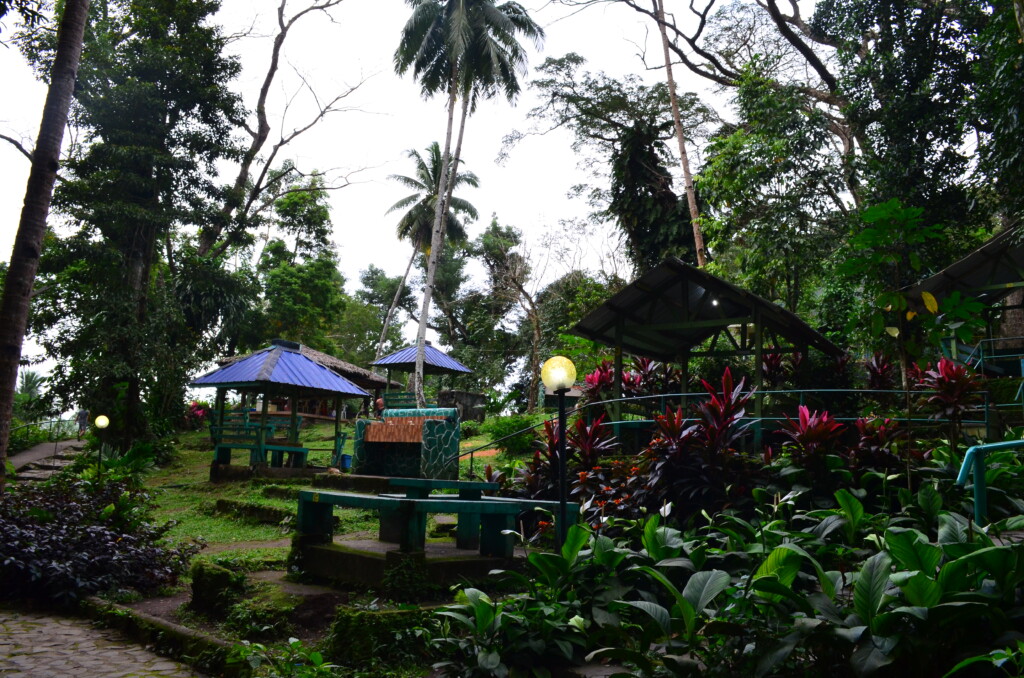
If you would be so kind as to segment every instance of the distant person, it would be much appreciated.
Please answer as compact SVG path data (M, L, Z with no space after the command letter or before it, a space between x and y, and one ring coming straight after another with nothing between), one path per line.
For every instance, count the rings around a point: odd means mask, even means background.
M77 439L80 441L88 429L89 427L89 411L83 407L78 410L75 418L78 428Z
M382 397L375 400L375 415L377 419L383 419L384 405L384 401Z

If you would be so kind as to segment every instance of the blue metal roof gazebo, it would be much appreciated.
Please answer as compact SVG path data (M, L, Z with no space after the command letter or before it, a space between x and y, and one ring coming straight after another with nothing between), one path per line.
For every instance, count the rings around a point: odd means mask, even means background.
M216 415L218 424L223 424L225 396L228 390L262 395L262 420L267 421L270 397L287 397L292 400L289 440L298 440L298 420L295 399L299 397L333 397L335 401L335 421L336 435L340 427L340 402L344 396L365 398L371 395L347 379L301 353L301 344L275 338L271 346L260 350L242 359L214 370L194 380L190 385L196 387L212 387L217 389Z
M424 374L464 374L473 373L470 369L428 343L425 347ZM413 345L376 360L371 365L404 372L411 372L415 370L416 354L417 347Z
M369 393L335 372L305 356L299 350L300 344L276 339L272 346L258 351L243 359L215 370L194 380L191 386L227 388L242 390L253 390L263 388L280 391L299 390L305 392L314 391L324 393L367 397Z

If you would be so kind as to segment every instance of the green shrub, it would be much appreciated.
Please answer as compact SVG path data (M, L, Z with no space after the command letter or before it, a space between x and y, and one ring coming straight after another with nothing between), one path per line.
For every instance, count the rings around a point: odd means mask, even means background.
M983 383L983 390L987 390L989 394L989 402L996 404L1006 404L1018 402L1017 397L1022 380L1018 377L1002 377L986 379Z
M89 595L119 589L132 589L149 592L174 584L200 547L192 545L173 548L165 547L163 538L170 526L156 527L149 522L150 496L128 482L86 482L72 477L59 477L45 484L10 488L0 498L0 532L5 536L0 542L0 597L42 599L69 604Z
M242 599L246 591L246 580L244 575L205 560L196 560L190 569L192 598L189 606L198 612L209 615L219 615L224 613L228 607Z
M523 456L532 451L536 436L532 428L534 423L531 417L523 415L511 415L507 416L490 418L483 423L483 431L502 453L511 456ZM524 431L518 435L513 435L520 431Z
M462 421L460 425L462 438L469 438L477 436L482 432L482 423L472 420L465 420L467 421Z
M17 453L49 440L49 433L41 427L36 425L24 425L19 419L13 419L11 423L11 428L10 439L8 449L8 454Z
M421 609L374 611L346 608L340 608L325 641L325 653L332 659L349 666L365 666L380 656L382 650L386 650L389 663L395 663L411 657L413 653L425 650L425 643L418 645L412 641L409 630L422 625L431 615L431 611ZM407 655L402 658L396 650L400 646ZM405 642L400 644L395 641L401 637Z
M245 667L255 672L251 675L268 676L272 678L294 677L299 678L325 678L337 675L334 670L336 665L325 662L320 652L304 647L298 639L292 638L285 644L270 646L244 641L233 647L228 660L229 665ZM246 675L244 667L239 673Z
M247 587L246 598L236 602L228 609L225 618L225 626L240 637L261 641L270 641L285 638L292 632L292 618L296 608L300 601L298 597L284 593L279 587L257 583Z

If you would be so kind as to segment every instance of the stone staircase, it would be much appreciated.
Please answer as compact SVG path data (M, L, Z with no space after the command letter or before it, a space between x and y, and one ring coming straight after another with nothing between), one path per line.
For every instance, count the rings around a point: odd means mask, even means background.
M17 470L12 480L16 482L31 482L49 479L53 475L72 463L76 456L80 455L84 443L76 443L57 450L56 453L19 464L16 456L13 460ZM51 450L53 450L53 443L48 443Z

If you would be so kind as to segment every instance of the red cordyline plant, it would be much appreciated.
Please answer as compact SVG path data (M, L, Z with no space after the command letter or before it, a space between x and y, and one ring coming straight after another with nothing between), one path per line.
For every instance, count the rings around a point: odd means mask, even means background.
M872 416L857 419L853 424L858 434L857 444L849 451L850 460L856 467L893 470L901 466L902 460L899 455L898 446L907 439L907 432L899 427L895 419Z
M671 459L678 459L685 453L697 435L697 426L684 416L683 410L680 406L673 412L671 408L666 408L665 415L655 415L655 424L657 428L657 434L648 446L660 451L662 455Z
M824 457L833 450L845 427L834 419L827 411L810 411L804 404L798 407L798 417L796 421L787 416L787 421L778 432L791 440L784 445L794 464L808 470L812 476L820 480L827 475L828 467Z
M584 383L583 390L587 400L594 401L602 399L602 393L610 392L614 381L614 370L612 364L608 361L602 361L602 363L592 372L584 377Z
M567 433L567 449L568 459L575 459L576 463L584 470L589 469L600 464L602 456L612 453L618 446L618 442L604 422L606 416L602 413L588 426L585 420L581 418L576 420Z
M702 510L713 512L721 510L745 495L750 478L757 471L745 463L743 457L735 448L736 442L749 426L741 424L751 393L744 393L745 381L734 384L730 369L726 369L723 375L721 392L705 381L708 399L692 406L694 418L687 419L682 408L668 408L664 415L655 416L657 434L642 454L640 466L644 479L635 492L635 502L651 510L672 501L678 508L681 516L692 515Z
M665 391L670 375L664 364L644 357L634 357L632 373L639 377L638 395L654 395Z
M569 473L588 470L599 465L603 456L611 453L618 447L618 443L605 423L605 417L602 413L589 426L584 419L578 419L570 426L566 436L567 468ZM557 491L558 461L557 457L559 434L559 428L556 421L549 420L544 422L542 437L534 442L535 448L533 459L526 464L520 475L520 480L532 498L540 498Z
M623 395L630 397L635 397L645 395L641 374L633 372L624 372L622 376L622 389Z
M780 353L766 353L762 359L762 374L765 384L772 388L780 386L785 380L788 375L784 355Z
M733 450L734 443L746 432L750 424L738 424L746 414L746 406L754 393L754 389L744 392L746 380L742 378L735 384L730 370L728 366L723 373L720 392L706 380L701 381L709 396L707 400L694 404L694 412L700 424L698 435L707 453L720 454Z
M931 416L935 419L947 419L949 423L949 440L951 449L955 455L959 440L962 419L966 412L981 401L981 378L968 367L943 356L934 369L925 371L918 385L919 389L935 392L927 397L927 402L936 407L936 412Z
M925 377L926 372L933 369L932 365L929 361L924 368L920 366L915 362L910 362L907 368L907 379L912 388L921 388L920 383Z
M868 375L868 388L872 390L893 390L895 383L896 366L889 358L880 352L876 352L870 358L865 361L865 365Z
M206 421L210 411L209 406L204 403L200 403L196 401L192 401L186 410L184 418L186 428L193 430L201 428Z
M935 406L938 411L932 416L937 419L943 418L953 420L959 420L965 411L981 401L980 390L980 377L968 367L943 356L934 369L925 370L919 382L919 389L936 392L927 398L927 402Z

